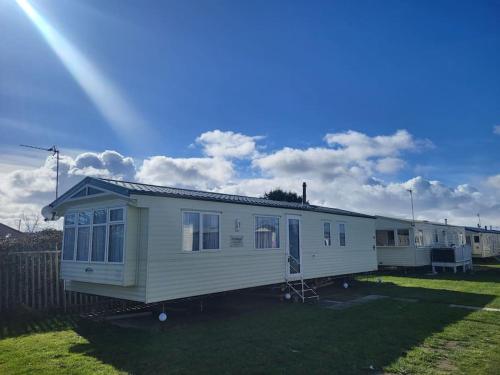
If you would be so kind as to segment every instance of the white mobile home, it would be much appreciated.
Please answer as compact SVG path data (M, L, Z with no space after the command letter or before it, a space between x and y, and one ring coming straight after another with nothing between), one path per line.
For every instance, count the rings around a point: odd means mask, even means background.
M317 278L373 271L377 269L374 234L375 217L337 209L304 204L274 201L265 199L165 187L87 177L44 209L44 216L52 218L64 217L64 237L61 276L69 290L151 303L245 288L282 283L292 280Z
M438 247L460 246L464 244L465 233L465 229L462 227L424 221L416 221L379 216L376 216L376 241L378 265L383 266L416 267L431 265L431 249Z
M485 228L471 227L466 227L466 243L472 247L472 256L479 258L484 258L496 256L500 256L500 231Z

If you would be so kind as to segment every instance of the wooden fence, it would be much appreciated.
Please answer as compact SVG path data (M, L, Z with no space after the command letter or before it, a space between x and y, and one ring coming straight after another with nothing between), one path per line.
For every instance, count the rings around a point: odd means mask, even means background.
M104 309L117 304L119 300L81 293L65 291L63 281L59 277L61 251L32 251L28 252L14 252L4 255L0 254L0 313L14 310L20 307L41 311L57 310L67 312L92 311L96 309Z

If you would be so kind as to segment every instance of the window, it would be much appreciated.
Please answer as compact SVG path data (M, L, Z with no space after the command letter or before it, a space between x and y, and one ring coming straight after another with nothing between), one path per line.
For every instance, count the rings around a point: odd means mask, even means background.
M63 251L63 260L73 260L87 262L116 262L120 263L123 261L125 222L124 219L124 208L117 208L109 209L102 208L98 209L81 211L76 213L69 213L65 215L64 222Z
M214 250L220 249L220 214L191 212L184 212L183 215L182 231L183 243L183 251Z
M104 262L105 258L106 236L107 224L107 211L104 209L94 210L93 220L92 239L92 243L91 260L97 262Z
M122 207L117 209L109 209L109 218L110 224L109 224L108 247L108 262L122 262L123 258L124 236L124 211Z
M415 245L418 247L423 247L424 245L424 235L423 230L417 230L417 232L415 234ZM403 246L409 246L409 236L408 239L408 244ZM399 232L398 235L399 237Z
M255 247L258 249L267 249L278 248L280 247L279 234L279 217L263 216L255 216Z
M395 235L393 230L376 230L376 246L395 246Z
M64 223L65 229L64 227L63 246L63 260L73 260L74 258L75 245L76 233L76 229L75 225L76 223L75 214L67 214L64 218Z
M434 232L434 243L438 243L439 241L438 231L436 229Z
M397 230L398 244L400 246L409 246L409 230L407 229L399 229Z
M324 245L327 246L331 246L331 225L329 222L325 222L323 225L324 233Z
M471 241L471 237L470 235L466 235L466 243L467 245L471 245L472 244Z
M90 236L91 226L90 228L91 220L91 211L78 212L78 221L77 238L76 261L88 261L89 255Z
M480 237L477 235L475 235L474 238L474 243L478 244L479 242L480 244Z
M338 227L339 229L339 245L343 247L344 246L346 246L346 225L343 223L339 223Z

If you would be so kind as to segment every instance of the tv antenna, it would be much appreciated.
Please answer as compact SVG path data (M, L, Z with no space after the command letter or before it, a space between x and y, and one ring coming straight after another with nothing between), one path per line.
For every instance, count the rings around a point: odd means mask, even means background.
M59 158L60 150L54 145L49 148L46 148L28 145L21 144L20 146L23 147L41 150L45 151L50 152L53 154L51 155L56 157L56 192L55 190L56 200L58 197L58 190L59 170L59 164L60 156Z

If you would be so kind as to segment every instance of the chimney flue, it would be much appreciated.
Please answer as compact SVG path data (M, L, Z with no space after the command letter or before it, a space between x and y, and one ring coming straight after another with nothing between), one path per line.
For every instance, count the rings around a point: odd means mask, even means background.
M445 221L445 225L448 225L448 219L446 218L443 220Z
M306 194L307 186L306 182L303 182L302 188L303 186L302 200L302 204L306 204L307 200Z

